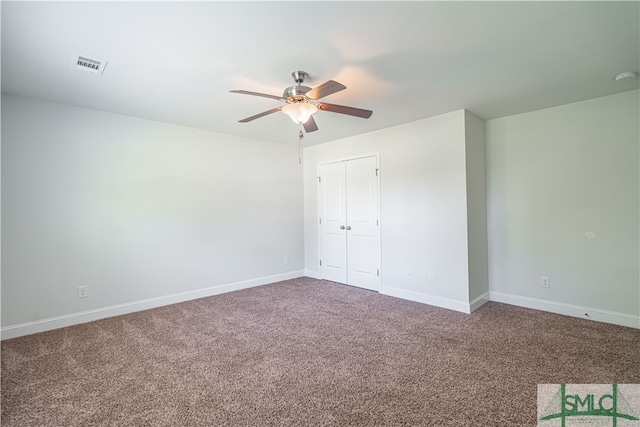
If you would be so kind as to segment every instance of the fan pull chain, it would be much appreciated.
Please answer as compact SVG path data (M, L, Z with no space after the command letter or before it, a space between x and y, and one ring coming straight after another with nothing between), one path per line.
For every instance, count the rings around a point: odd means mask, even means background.
M302 152L301 145L303 138L304 140L304 135L301 129L299 132L299 140L298 144L299 152L298 164L301 164L302 162Z

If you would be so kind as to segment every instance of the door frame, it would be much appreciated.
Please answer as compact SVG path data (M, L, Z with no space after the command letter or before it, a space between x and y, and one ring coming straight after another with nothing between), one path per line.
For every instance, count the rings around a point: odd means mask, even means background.
M361 153L329 160L321 161L316 164L316 185L319 185L320 171L321 166L336 163L359 159L369 157L375 157L376 161L376 167L378 171L377 178L378 200L378 215L380 223L379 226L379 242L378 242L380 262L380 289L382 286L383 265L382 252L382 227L383 223L381 205L382 195L381 182L380 151L372 151L374 152ZM316 214L317 238L318 246L317 250L318 256L317 264L322 257L322 240L321 225L319 224L321 201L322 195L320 191L316 191L317 194L316 207L317 205ZM319 278L322 279L322 267L318 265L318 269Z

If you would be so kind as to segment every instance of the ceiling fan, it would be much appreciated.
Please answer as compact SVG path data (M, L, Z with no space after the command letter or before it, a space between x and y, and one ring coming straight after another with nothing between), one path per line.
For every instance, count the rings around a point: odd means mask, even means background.
M318 130L317 125L313 117L314 113L320 110L349 115L367 119L372 115L372 111L358 108L339 105L322 102L318 102L318 100L327 96L347 88L340 83L330 80L312 89L302 84L309 75L303 71L295 71L290 73L297 85L291 86L285 89L282 96L272 95L242 90L231 90L230 92L235 93L265 97L275 99L287 103L285 105L265 111L238 121L244 123L246 123L273 113L278 111L282 111L286 114L295 122L303 126L306 132L312 132Z

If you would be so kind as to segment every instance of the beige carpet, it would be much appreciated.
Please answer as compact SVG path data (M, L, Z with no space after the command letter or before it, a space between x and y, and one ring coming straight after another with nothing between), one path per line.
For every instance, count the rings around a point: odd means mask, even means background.
M302 278L113 318L2 342L2 426L294 426L317 425L346 426L535 426L537 383L640 383L640 330L632 329L489 302L471 316L329 282Z

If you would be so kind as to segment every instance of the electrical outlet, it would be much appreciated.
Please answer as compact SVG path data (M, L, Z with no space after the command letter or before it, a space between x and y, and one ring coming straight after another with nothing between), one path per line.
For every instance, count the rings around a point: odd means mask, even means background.
M430 273L428 277L428 280L429 284L435 284L436 282L436 277L434 273Z
M88 286L79 286L78 289L78 298L87 298L88 296Z
M284 265L288 265L289 263L289 257L286 257L286 255L283 259L283 263Z
M547 276L541 276L540 279L540 286L545 288L549 288L550 286L550 278Z
M411 272L407 272L406 274L406 278L408 279L412 279L412 274Z

